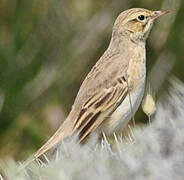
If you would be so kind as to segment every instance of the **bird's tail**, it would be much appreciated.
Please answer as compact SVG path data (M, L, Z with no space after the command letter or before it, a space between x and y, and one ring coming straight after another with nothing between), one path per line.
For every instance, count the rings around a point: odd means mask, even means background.
M67 120L66 118L66 123L64 122L51 138L40 148L29 158L24 162L23 163L20 167L20 170L24 169L27 166L46 152L56 145L60 142L67 137L72 134L72 132L69 127L66 130L66 126L65 126L68 121Z

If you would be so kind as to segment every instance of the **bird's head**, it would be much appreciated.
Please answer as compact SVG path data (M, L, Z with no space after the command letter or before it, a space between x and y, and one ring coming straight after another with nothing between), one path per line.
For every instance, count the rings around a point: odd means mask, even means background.
M117 34L119 37L124 36L129 37L134 41L145 41L147 38L152 27L154 20L163 15L169 12L168 10L157 11L153 11L145 9L139 8L131 8L133 9L129 9L121 13L116 20L114 25L113 32L113 33L116 37Z

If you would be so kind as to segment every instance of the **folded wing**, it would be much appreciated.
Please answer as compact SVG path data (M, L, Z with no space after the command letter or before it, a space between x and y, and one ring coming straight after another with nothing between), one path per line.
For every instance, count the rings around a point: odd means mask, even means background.
M128 87L124 77L123 77L116 79L116 81L117 82L113 83L113 86L107 89L102 89L104 90L95 94L86 101L82 107L82 108L78 116L75 121L74 126L74 131L77 131L79 138L80 142L82 141L104 121L114 112L119 105L124 100L128 93Z

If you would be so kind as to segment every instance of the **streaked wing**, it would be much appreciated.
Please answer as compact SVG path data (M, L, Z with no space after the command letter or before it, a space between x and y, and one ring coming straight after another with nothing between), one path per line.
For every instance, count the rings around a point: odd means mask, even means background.
M115 111L118 106L125 98L128 93L128 88L127 83L125 80L125 78L121 77L116 80L116 84L115 84L111 87L95 94L88 99L87 100L83 105L81 110L74 124L74 131L77 131L79 138L80 142L82 141L104 121L108 117Z

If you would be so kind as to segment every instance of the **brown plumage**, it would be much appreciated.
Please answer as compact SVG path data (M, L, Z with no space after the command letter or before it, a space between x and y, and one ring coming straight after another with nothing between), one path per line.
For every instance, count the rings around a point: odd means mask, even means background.
M90 134L95 131L100 132L104 131L105 133L110 134L118 129L122 130L127 124L136 111L141 101L144 90L146 71L145 43L153 23L156 18L168 12L169 11L154 11L138 8L134 8L125 11L120 14L116 20L113 29L111 41L108 48L89 73L83 82L76 97L75 101L72 107L72 109L67 118L52 137L23 165L26 165L47 151L67 137L77 132L79 138L79 142L81 142Z

